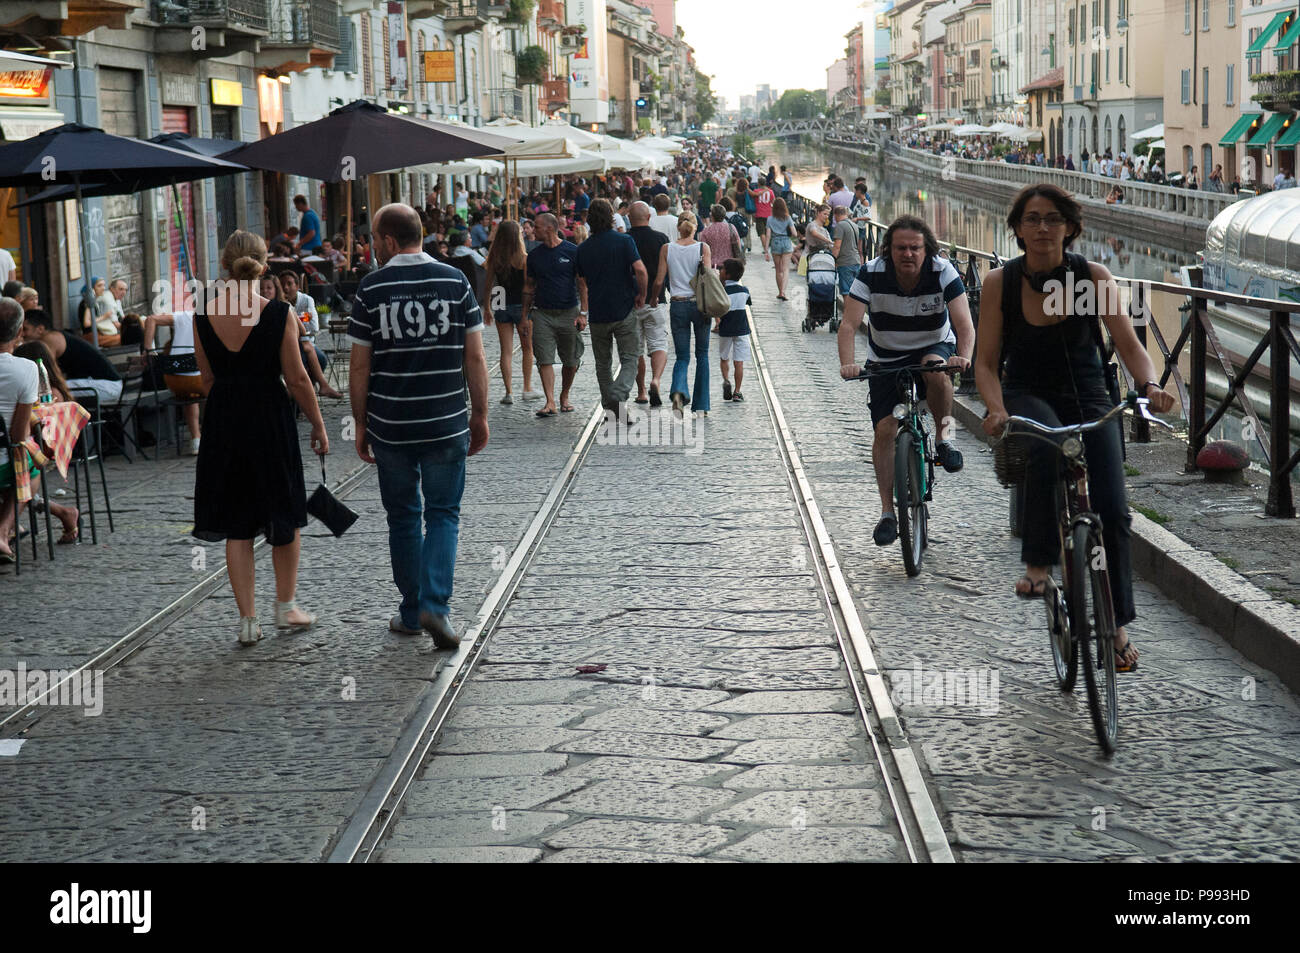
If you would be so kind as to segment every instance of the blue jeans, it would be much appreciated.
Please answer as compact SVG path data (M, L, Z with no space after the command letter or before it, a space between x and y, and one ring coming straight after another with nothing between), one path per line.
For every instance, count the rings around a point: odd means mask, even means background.
M387 513L393 579L402 596L400 613L403 623L414 628L422 611L448 616L457 551L460 501L463 493L469 439L468 434L438 443L402 447L373 444L371 449L376 459L381 499ZM421 515L426 526L421 534Z
M708 316L700 313L693 300L670 301L670 321L676 356L672 377L672 392L682 394L689 399L691 394L688 384L691 333L694 328L696 370L694 379L695 395L691 402L691 410L706 411L710 410L709 379L709 350L711 321Z
M839 289L843 294L847 295L860 270L860 265L851 265L849 266L837 266L837 272L839 285Z

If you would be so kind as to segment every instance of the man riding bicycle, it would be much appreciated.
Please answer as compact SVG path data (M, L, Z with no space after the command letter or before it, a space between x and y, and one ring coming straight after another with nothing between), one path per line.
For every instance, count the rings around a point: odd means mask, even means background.
M938 256L938 242L928 225L919 218L905 215L893 221L882 239L882 255L862 266L846 297L838 339L842 378L857 378L861 370L855 359L855 337L867 310L868 361L885 369L938 361L964 369L970 367L975 337L965 286L952 262ZM894 510L894 443L899 424L891 412L901 399L896 373L871 379L869 404L874 434L872 456L883 513L872 535L876 545L886 546L898 538L898 522ZM925 397L942 435L946 437L953 399L952 380L946 373L922 373L919 396ZM963 468L962 454L944 438L936 446L937 459L947 472L956 473Z

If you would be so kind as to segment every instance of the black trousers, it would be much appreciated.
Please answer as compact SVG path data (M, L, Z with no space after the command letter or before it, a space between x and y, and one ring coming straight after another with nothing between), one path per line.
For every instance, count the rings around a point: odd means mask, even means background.
M1124 482L1120 419L1116 419L1100 430L1083 435L1091 504L1094 512L1100 517L1116 624L1127 625L1136 618L1132 589L1131 529ZM1022 561L1029 565L1054 566L1060 561L1056 491L1062 455L1039 440L1029 442L1022 524ZM1008 413L1038 420L1048 426L1058 426L1096 419L1111 409L1112 404L1105 394L1082 397L1037 394L1010 386L1004 389L1004 400Z

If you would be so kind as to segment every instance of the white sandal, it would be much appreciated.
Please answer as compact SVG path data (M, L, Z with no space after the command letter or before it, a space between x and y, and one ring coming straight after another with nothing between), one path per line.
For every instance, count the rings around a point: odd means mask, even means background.
M241 617L238 636L239 643L245 646L255 645L262 637L262 632L260 626L255 617Z
M296 600L291 600L287 602L281 602L277 600L275 604L275 625L277 630L304 631L310 628L318 620L315 615L308 614L308 622L292 622L288 621L289 614L297 609Z

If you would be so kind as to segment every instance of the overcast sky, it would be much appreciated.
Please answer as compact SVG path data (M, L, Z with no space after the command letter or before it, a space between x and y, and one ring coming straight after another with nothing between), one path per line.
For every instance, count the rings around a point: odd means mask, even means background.
M676 0L677 22L684 29L686 42L694 48L698 69L713 77L712 90L727 97L728 108L737 108L740 94L753 94L757 86L766 82L779 91L794 88L825 89L826 71L833 61L843 56L846 44L844 36L858 21L874 15L872 2L859 0L742 0L739 4L722 0Z

